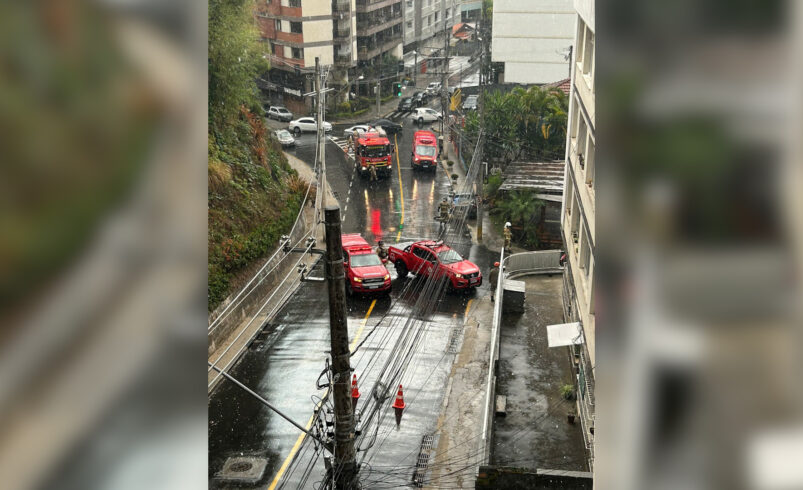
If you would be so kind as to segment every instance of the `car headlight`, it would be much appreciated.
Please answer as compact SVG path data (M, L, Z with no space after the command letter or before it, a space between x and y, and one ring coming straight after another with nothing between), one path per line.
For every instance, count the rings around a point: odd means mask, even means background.
M361 283L363 279L355 277L353 280L355 281L353 282Z
M455 277L458 278L462 278L462 275L458 273L455 273Z
M387 274L384 276L384 280L388 280L390 279L390 275L388 274Z

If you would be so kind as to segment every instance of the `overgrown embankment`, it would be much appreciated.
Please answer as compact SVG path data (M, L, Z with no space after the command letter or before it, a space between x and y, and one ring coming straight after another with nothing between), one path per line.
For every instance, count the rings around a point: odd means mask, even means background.
M247 280L246 276L257 262L275 249L281 235L289 232L297 215L308 186L289 165L275 139L271 138L262 118L256 95L255 78L268 67L253 24L252 3L242 0L209 0L209 81L208 172L208 307L211 312L235 289Z

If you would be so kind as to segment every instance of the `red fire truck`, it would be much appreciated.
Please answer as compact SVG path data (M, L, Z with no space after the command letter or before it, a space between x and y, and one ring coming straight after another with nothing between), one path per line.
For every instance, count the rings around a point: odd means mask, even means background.
M435 134L431 131L422 130L416 132L414 135L411 160L412 170L421 169L437 169L437 161L438 153L437 140Z
M344 267L346 275L346 290L348 294L361 293L389 293L391 289L391 279L387 269L372 248L360 234L342 234L342 245L344 257Z
M374 131L359 134L355 144L355 158L358 165L361 177L367 177L369 174L369 166L375 166L377 172L377 176L383 176L390 177L392 170L392 161L393 147L386 136Z

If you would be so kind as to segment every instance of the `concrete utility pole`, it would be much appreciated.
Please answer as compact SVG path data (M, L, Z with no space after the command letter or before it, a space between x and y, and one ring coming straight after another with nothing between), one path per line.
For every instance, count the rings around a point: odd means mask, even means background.
M449 71L449 50L450 30L447 25L444 31L445 38L444 49L444 65L441 86L442 117L441 126L441 133L443 136L446 122L449 117L448 77Z
M483 83L487 81L487 75L484 77L484 55L485 51L484 46L487 36L483 31L485 23L485 7L481 12L482 17L479 25L480 27L479 31L482 35L480 47L479 89L479 98L478 102L481 122L481 127L484 127L484 99L485 97ZM477 194L478 198L477 209L477 239L481 244L483 237L483 216L484 210L483 206L485 169L487 169L487 163L483 161L483 166L481 172L481 177L477 183ZM480 152L483 150L480 147Z
M324 82L319 62L319 58L315 57L315 84L317 107L317 116L316 120L317 132L317 142L320 174L318 192L321 192L321 209L325 209L326 205L326 194L325 190L326 186L325 151L325 132L323 127L324 97L323 86Z
M377 80L376 89L376 104L377 118L380 117L380 96L381 78ZM381 76L381 71L380 73L380 78Z
M354 447L355 429L354 415L350 395L350 377L351 373L345 295L345 277L342 252L340 208L336 206L325 207L326 276L329 299L330 321L331 362L335 420L334 464L331 475L334 481L334 489L343 490L356 488L358 471Z

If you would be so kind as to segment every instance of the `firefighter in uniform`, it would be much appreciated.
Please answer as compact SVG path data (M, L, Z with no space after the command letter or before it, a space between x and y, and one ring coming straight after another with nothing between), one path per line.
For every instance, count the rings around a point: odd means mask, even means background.
M446 197L444 197L442 201L439 205L440 220L444 223L448 221L450 209L451 207Z
M387 260L388 256L388 250L384 245L383 241L380 240L377 247L376 252L379 258L384 261Z
M509 249L511 244L512 235L511 230L511 224L510 222L506 222L504 226L503 234L504 236L504 247L505 249Z
M378 180L377 177L376 165L369 165L370 181L373 182Z
M489 274L489 280L491 292L491 301L493 302L495 297L495 293L497 285L499 273L499 262L495 262Z

